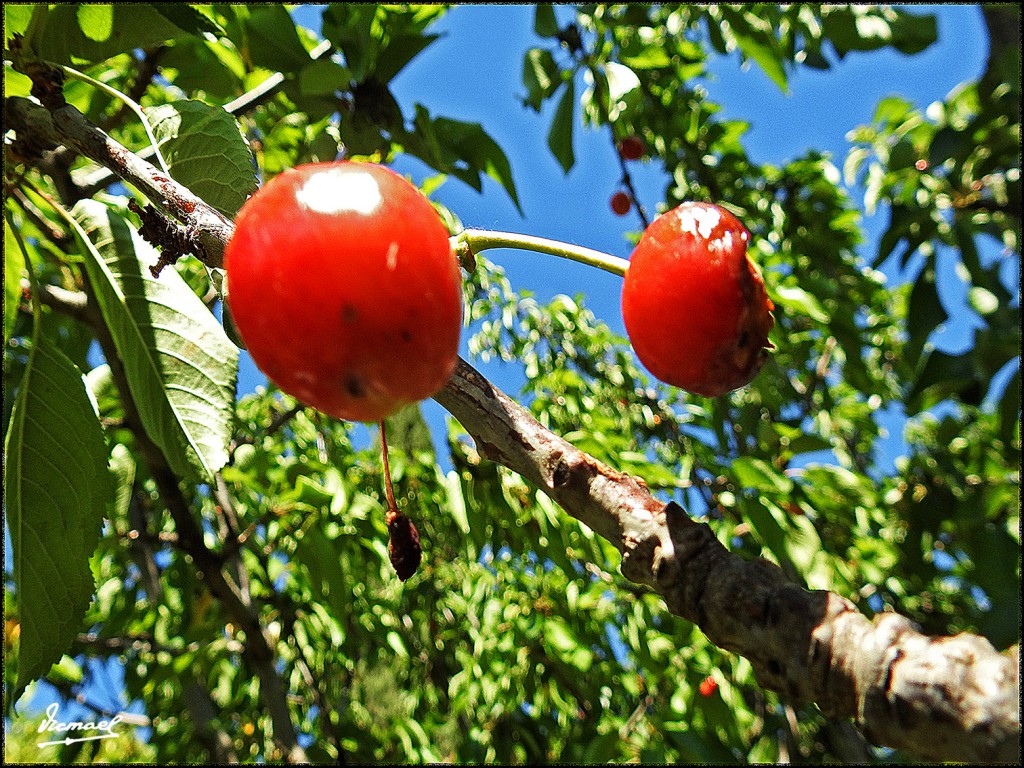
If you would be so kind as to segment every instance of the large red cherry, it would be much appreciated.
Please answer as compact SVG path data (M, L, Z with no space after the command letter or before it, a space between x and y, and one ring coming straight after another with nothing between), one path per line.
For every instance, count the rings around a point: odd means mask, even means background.
M381 420L406 405L432 396L445 384L456 366L462 315L461 277L445 225L427 198L401 176L381 165L344 161L297 166L274 177L245 203L235 222L235 230L225 252L229 307L240 335L257 366L282 390L322 412L347 420L369 422Z

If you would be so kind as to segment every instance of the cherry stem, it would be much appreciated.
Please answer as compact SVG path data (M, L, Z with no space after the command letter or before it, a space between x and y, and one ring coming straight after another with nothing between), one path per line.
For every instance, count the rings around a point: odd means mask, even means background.
M467 229L453 238L456 249L467 248L474 254L490 249L503 248L512 248L537 252L564 258L601 269L621 277L624 276L629 264L628 260L599 251L554 240L529 235L474 229Z
M386 495L389 507L387 514L386 522L389 523L394 516L398 514L398 509L394 494L388 458L388 447L386 433L386 429L384 420L379 420L379 428L382 450L383 469Z

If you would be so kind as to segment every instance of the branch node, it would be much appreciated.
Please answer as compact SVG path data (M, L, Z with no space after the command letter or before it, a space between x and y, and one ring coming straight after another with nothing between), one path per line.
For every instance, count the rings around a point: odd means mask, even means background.
M156 264L150 267L150 272L154 278L158 277L164 267L172 265L185 256L202 252L202 247L198 240L184 227L171 220L152 205L147 205L143 208L134 200L129 200L128 209L140 216L141 222L139 232L141 236L160 250L160 257Z

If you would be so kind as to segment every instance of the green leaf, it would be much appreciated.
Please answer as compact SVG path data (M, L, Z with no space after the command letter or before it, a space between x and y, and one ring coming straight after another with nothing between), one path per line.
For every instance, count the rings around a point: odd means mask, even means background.
M78 202L73 213L82 224L74 227L81 241L85 265L104 319L125 368L125 375L146 433L160 447L174 472L181 477L208 480L227 461L239 354L209 310L173 268L165 268L158 278L153 278L148 268L156 263L159 255L121 217L94 199Z
M446 118L432 118L426 108L417 103L416 108L415 126L423 143L423 153L418 156L439 171L453 175L471 186L478 191L482 190L481 175L485 174L502 185L520 212L521 208L508 159L497 143L485 132L480 124L463 122ZM411 145L406 149L411 150L415 147Z
M938 295L935 268L935 258L932 254L912 288L909 301L907 321L908 342L905 351L907 358L912 364L916 362L929 337L934 330L948 319L948 314L945 310Z
M5 41L16 35L23 35L27 32L33 13L33 6L29 4L4 3L3 7L4 29Z
M744 487L768 492L775 495L782 496L790 494L793 489L793 481L762 459L751 456L743 456L735 460L732 465L732 469L740 485Z
M149 5L177 27L198 37L208 34L218 37L223 37L226 33L215 21L194 7L184 3L153 3Z
M778 43L769 24L761 20L756 11L736 11L726 6L721 6L723 17L727 20L734 39L744 56L755 61L769 77L784 93L788 93L788 84L782 57L778 49Z
M955 396L965 403L971 405L980 405L982 398L983 383L974 360L973 350L959 355L954 355L933 349L928 355L922 368L909 390L907 397L907 410L909 415L930 408L948 397Z
M346 89L350 82L350 75L346 69L335 62L328 59L321 59L311 62L302 69L298 79L300 92L306 96L322 95L333 96L336 92Z
M249 5L249 16L243 21L246 34L246 49L251 62L257 66L286 73L297 72L309 63L310 58L298 35L294 22L285 7L279 4Z
M435 34L427 35L416 33L402 33L391 35L385 47L379 52L373 74L380 83L388 83L415 57L440 36Z
M608 88L608 94L609 120L629 119L642 104L642 90L639 78L629 67L617 62L609 61L604 66L604 73Z
M77 7L77 20L82 31L89 39L99 42L103 42L109 39L113 30L113 6L108 4L82 4Z
M21 245L12 228L6 216L4 222L4 288L3 311L3 343L5 349L11 336L21 301L21 280L25 265L25 255L21 249Z
M547 3L537 3L535 7L534 22L533 26L536 34L541 37L554 37L559 33L559 29L553 6Z
M579 640L563 619L556 617L549 617L544 623L544 638L547 645L554 651L555 655L582 672L588 671L593 662L593 652L588 648L580 644Z
M32 45L40 58L59 63L74 63L72 59L83 59L93 62L99 62L121 53L182 37L189 34L178 27L149 5L116 3L103 6L91 6L67 3L53 5L43 23L33 30ZM107 20L108 10L112 17ZM88 8L83 15L79 12ZM88 28L84 31L80 24Z
M777 507L766 500L756 499L743 507L744 517L751 526L759 542L773 554L780 566L783 566L792 575L796 575L796 568L790 557L787 545L788 528L773 512L779 511Z
M257 187L257 178L249 145L233 117L222 109L199 101L181 100L146 109L146 113L152 124L153 131L173 178L227 216L233 217L247 198Z
M522 72L523 83L527 90L527 95L523 102L535 111L539 111L543 101L550 97L562 83L560 70L550 51L539 48L534 48L527 51L524 56Z
M548 146L565 173L569 172L575 163L573 144L575 97L575 89L573 80L567 80L564 93L559 101L547 138Z
M37 336L34 341L27 368L21 380L5 445L4 503L12 542L14 580L20 608L21 637L15 701L27 684L45 674L70 646L81 627L94 587L89 561L97 542L104 512L112 490L107 468L107 450L95 406L79 370L47 337Z
M311 510L315 510L330 506L335 495L322 485L305 475L299 475L296 480L294 488L280 497L283 502L298 503Z
M465 499L458 474L452 469L445 477L446 503L443 507L453 519L461 532L466 535L470 532L470 528Z
M318 526L314 525L306 528L296 536L295 560L307 570L311 589L317 600L325 604L333 617L341 623L351 611L350 604L352 598L351 586L347 584L341 565L338 552L333 543Z
M797 286L777 286L772 291L773 295L781 306L792 308L818 322L823 323L829 322L830 316L815 296L806 290Z
M435 457L434 446L429 427L422 414L419 403L415 403L402 408L398 412L387 418L386 425L389 447L404 451L409 457L413 457L433 463Z

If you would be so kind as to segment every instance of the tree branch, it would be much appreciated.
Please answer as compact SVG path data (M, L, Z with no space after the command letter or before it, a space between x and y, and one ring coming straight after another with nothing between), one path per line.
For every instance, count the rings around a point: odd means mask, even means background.
M230 221L183 186L175 182L155 167L130 151L90 122L73 106L65 104L52 112L28 99L20 97L7 97L5 101L5 117L8 128L13 128L20 138L27 135L37 144L50 149L63 145L108 168L124 181L134 185L160 211L185 225L185 229L194 237L199 251L195 255L209 267L222 266L223 251L232 231L232 225Z
M677 504L656 501L641 480L619 473L556 436L462 360L453 377L435 398L467 429L483 455L515 471L553 498L563 509L613 543L622 554L621 572L631 581L649 586L663 598L670 612L696 623L714 644L749 659L762 686L781 692L793 702L814 701L827 716L853 717L870 740L931 759L962 761L1015 761L1020 753L1018 652L999 654L986 639L968 634L933 639L920 634L905 617L886 613L871 621L858 612L852 603L832 593L806 590L788 581L780 568L764 560L746 561L726 551L709 527L692 520Z
M726 551L709 527L692 520L678 505L654 499L643 481L606 466L543 427L530 414L462 360L452 378L434 398L466 428L482 454L516 472L549 495L569 513L615 545L622 554L621 571L626 578L655 590L673 613L696 623L715 645L750 659L761 684L795 701L814 701L827 716L853 717L870 740L927 758L948 761L1017 761L1020 754L1018 649L1000 655L985 638L966 634L931 639L918 632L905 617L887 613L868 621L848 600L826 591L808 591L788 581L780 568L764 560L746 561ZM76 141L74 146L157 198L150 201L178 211L194 226L212 228L198 233L212 243L226 243L232 225L200 200L121 147L112 150L93 141L98 133L77 111L65 106L51 121L43 108L21 99L10 123L15 127L37 126L51 138ZM219 560L207 547L171 472L160 462L159 451L149 459L161 493L166 496L184 548L191 554L230 613L244 630L261 681L278 687L263 694L277 726L285 700L279 677L272 673L272 658L257 618L224 577ZM194 208L185 212L167 202L187 196Z

